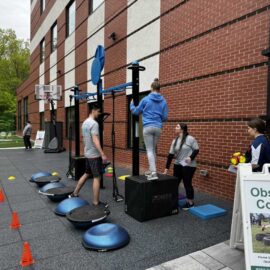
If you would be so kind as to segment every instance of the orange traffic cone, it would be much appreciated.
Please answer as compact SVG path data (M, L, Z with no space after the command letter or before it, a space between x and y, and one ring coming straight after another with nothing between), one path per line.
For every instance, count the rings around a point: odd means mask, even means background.
M24 242L22 257L20 263L20 265L24 267L27 266L34 264L36 262L33 259L32 254L29 243L28 242Z
M5 201L5 197L3 192L1 188L0 191L0 202L4 202Z
M17 212L13 212L12 215L12 220L10 226L11 229L18 229L20 226L21 228L21 226Z

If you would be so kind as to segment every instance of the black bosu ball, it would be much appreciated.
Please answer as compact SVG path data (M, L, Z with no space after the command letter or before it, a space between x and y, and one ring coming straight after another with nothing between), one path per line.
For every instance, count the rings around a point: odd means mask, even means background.
M45 176L37 178L35 181L32 182L36 183L39 187L41 187L49 183L59 182L61 179L61 178L57 176L52 176L53 175L49 176Z
M66 216L69 221L77 228L82 229L86 229L92 226L100 223L104 221L110 213L109 209L108 209L103 206L84 205L86 206L79 207L69 212Z
M41 194L45 195L51 200L57 202L61 201L69 197L67 196L74 192L74 187L67 186L69 187L58 187L49 189L45 192L44 193L40 192Z

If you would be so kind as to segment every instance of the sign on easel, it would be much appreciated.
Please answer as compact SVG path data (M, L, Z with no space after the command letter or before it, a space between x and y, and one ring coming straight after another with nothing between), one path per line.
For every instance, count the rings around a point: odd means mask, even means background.
M41 148L39 149L43 148L44 141L45 135L45 131L42 131L38 130L36 136L34 146L34 148Z
M241 247L244 242L246 269L249 270L270 270L270 174L269 172L270 164L265 164L262 172L252 172L251 164L241 164L238 168L236 183L235 197L232 222L230 246L233 248Z

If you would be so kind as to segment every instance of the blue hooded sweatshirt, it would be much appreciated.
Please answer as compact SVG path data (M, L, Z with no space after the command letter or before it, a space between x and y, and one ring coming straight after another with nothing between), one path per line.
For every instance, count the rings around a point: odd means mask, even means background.
M143 127L150 127L148 126L162 128L162 123L168 120L168 108L167 103L163 96L162 95L158 93L152 92L147 96L142 99L137 107L136 108L132 102L130 105L130 109L133 115L138 115L142 113L143 119Z

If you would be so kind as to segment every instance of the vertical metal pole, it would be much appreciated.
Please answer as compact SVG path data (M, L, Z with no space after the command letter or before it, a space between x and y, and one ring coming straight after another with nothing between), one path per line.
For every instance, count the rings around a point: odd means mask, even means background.
M75 157L79 157L80 155L80 120L79 103L79 99L74 98L76 99L74 99L75 121L74 127L75 129ZM79 95L79 90L78 86L75 86L74 91L74 95Z
M102 80L100 79L97 85L97 101L98 105L100 108L100 112L102 113L104 112L103 105L102 85ZM103 149L103 129L104 131L103 119L99 118L100 120L98 121L99 125L99 135L101 148ZM103 189L105 188L103 184L103 173L101 176L100 188Z
M139 175L139 124L139 116L133 115L132 116L132 132L133 144L132 165L133 166L132 173L134 175ZM139 102L139 63L135 62L132 65L132 95L133 101L135 106L138 106Z

